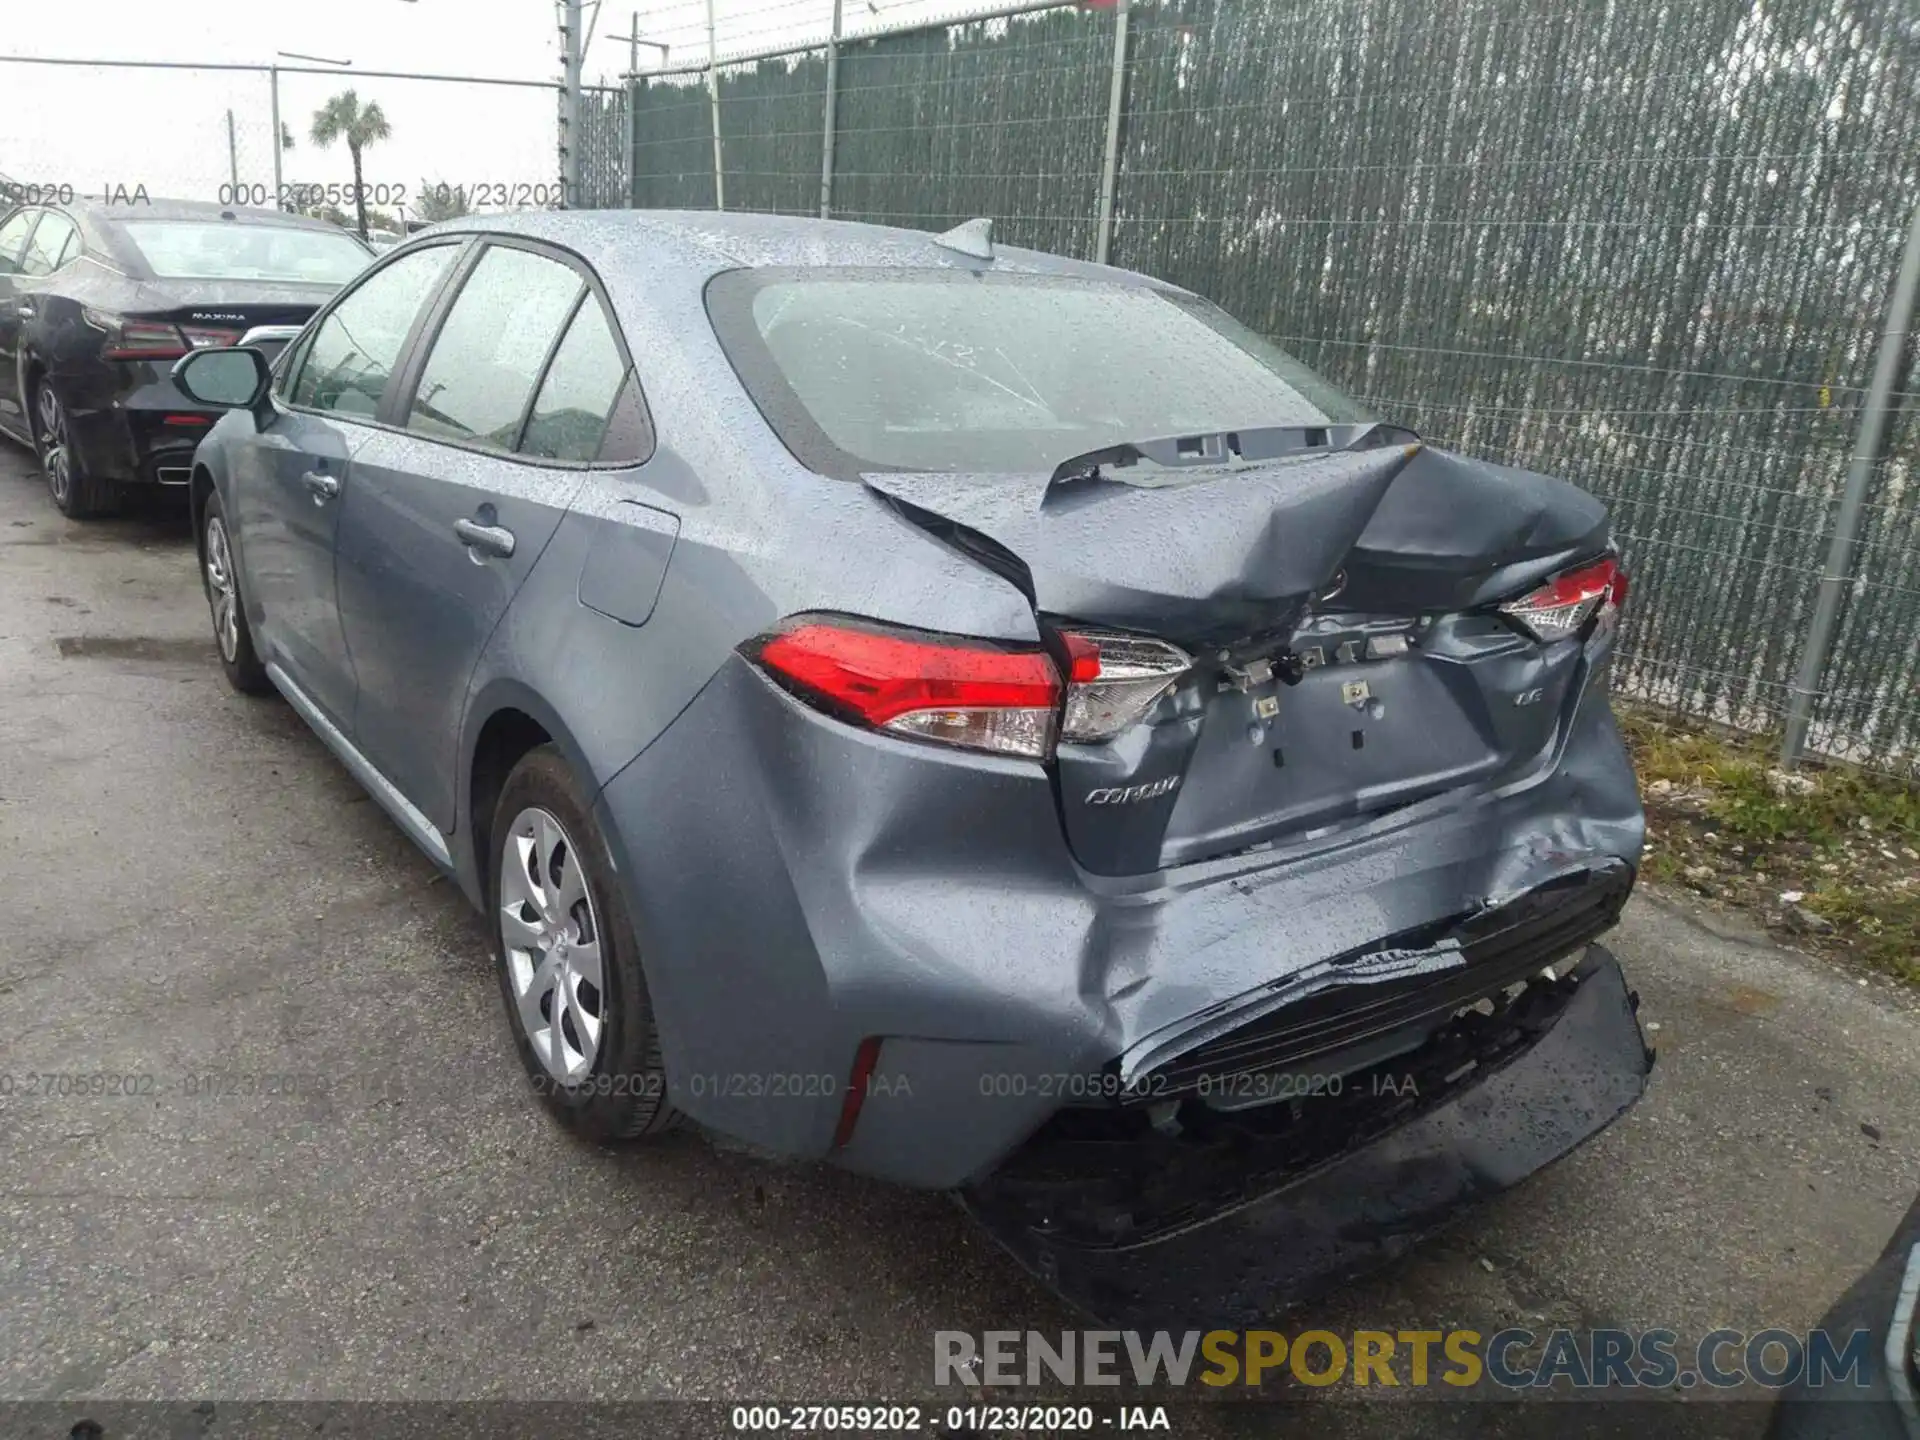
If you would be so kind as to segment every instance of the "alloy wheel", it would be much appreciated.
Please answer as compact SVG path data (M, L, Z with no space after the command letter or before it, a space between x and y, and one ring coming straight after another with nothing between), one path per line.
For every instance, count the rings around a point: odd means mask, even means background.
M499 923L518 1022L549 1075L565 1084L577 1083L591 1073L610 1013L603 977L602 935L581 862L571 837L551 812L531 806L519 812L506 830L500 865Z
M43 465L50 491L57 503L63 506L68 502L72 481L72 461L68 423L63 407L50 384L43 383L40 388L38 406Z
M215 633L222 657L230 664L237 660L239 633L238 599L229 544L221 517L216 515L208 519L205 537L205 571Z

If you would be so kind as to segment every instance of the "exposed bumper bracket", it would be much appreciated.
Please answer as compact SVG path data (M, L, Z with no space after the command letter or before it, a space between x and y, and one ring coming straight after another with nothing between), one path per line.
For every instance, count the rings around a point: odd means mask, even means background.
M1107 1324L1140 1329L1234 1327L1256 1324L1396 1257L1469 1204L1504 1190L1571 1150L1619 1117L1642 1095L1653 1059L1635 1017L1636 1004L1611 953L1595 944L1571 975L1578 985L1555 1020L1528 1049L1408 1121L1279 1185L1256 1200L1140 1243L1103 1246L1074 1242L1036 1227L987 1182L961 1194L965 1207L1031 1272L1073 1304Z

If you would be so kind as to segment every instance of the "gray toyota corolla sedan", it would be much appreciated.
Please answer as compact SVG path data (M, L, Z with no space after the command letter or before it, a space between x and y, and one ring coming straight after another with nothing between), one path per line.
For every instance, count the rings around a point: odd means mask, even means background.
M1633 881L1644 825L1604 682L1625 585L1599 504L1562 482L1428 448L1192 294L1134 273L998 246L980 221L942 236L775 216L615 212L468 218L421 233L359 276L272 365L246 349L199 351L177 366L179 384L226 413L196 453L192 506L220 656L236 688L279 692L490 921L507 1021L535 1093L569 1126L596 1139L654 1136L683 1115L772 1152L953 1192L1014 1255L1077 1305L1127 1324L1229 1323L1267 1315L1393 1254L1471 1199L1510 1185L1611 1122L1641 1095L1651 1062L1618 966L1593 940L1615 921Z

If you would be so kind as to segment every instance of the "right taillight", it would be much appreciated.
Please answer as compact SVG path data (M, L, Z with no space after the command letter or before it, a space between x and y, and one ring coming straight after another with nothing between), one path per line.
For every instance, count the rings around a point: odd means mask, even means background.
M842 719L895 734L971 749L1043 759L1051 755L1062 696L1061 680L1051 658L1040 648L894 628L842 617L800 616L746 646L748 655L772 678L801 699Z
M1071 661L1061 738L1068 741L1099 742L1111 739L1142 718L1150 707L1192 666L1191 656L1164 641L1117 633L1077 631L1062 634Z
M1524 597L1503 604L1498 608L1543 641L1551 641L1577 634L1598 609L1610 620L1626 596L1627 577L1611 554L1597 561L1563 573Z

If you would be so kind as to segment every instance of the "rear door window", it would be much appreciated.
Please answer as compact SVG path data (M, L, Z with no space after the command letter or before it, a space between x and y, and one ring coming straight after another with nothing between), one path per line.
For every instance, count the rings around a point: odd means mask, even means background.
M602 456L610 422L629 370L599 300L590 295L583 300L551 362L537 398L521 446L522 454L583 463L602 458L634 460L638 455Z
M77 242L76 225L65 215L50 211L45 213L25 251L20 264L20 272L23 276L36 277L50 274L68 259Z
M39 213L36 209L22 209L15 212L0 224L0 275L18 274L21 256Z
M648 459L654 450L655 439L649 416L634 372L629 370L615 403L598 456L601 463L633 465Z
M517 447L536 386L586 286L578 273L557 260L522 248L490 245L466 279L427 355L407 417L407 428L427 436L509 451Z
M378 412L407 339L423 305L434 292L458 250L458 245L441 245L409 253L372 274L337 305L321 323L307 349L289 393L290 405L370 421Z

